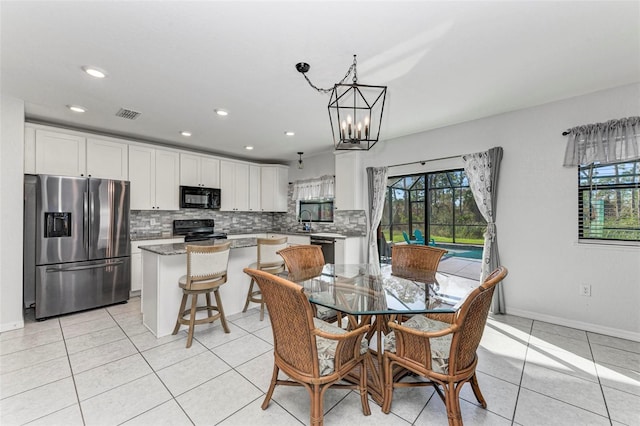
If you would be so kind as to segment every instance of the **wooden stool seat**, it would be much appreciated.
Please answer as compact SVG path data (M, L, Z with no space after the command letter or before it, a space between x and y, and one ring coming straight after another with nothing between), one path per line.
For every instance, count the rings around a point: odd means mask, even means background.
M257 238L257 261L249 266L250 269L258 269L273 274L277 274L285 270L284 261L281 256L276 252L287 247L287 237L281 238ZM256 286L254 290L255 281L252 277L250 283L244 307L242 312L246 312L250 303L260 303L260 320L264 320L264 303L260 289Z
M186 347L191 348L195 325L210 323L219 319L225 332L230 333L226 320L219 291L220 286L227 282L227 270L230 242L207 246L201 245L187 245L187 275L180 277L178 285L183 290L183 295L177 318L175 327L172 334L177 334L182 324L189 327ZM197 306L198 298L201 294L205 294L206 306ZM202 318L196 318L197 312L207 310L207 316ZM186 310L187 299L191 295L191 308ZM211 304L211 293L214 294L216 305Z

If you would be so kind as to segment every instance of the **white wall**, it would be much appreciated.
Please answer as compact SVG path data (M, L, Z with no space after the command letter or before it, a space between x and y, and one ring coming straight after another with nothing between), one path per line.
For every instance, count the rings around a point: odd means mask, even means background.
M292 182L297 180L301 180L315 178L325 175L334 175L335 165L334 160L335 162L333 151L319 154L308 156L303 155L304 168L301 170L297 168L298 164L297 160L289 163L289 181Z
M22 297L23 219L23 174L24 104L22 100L2 95L0 99L0 332L23 327Z
M497 228L501 261L510 270L504 288L508 313L640 341L640 247L577 244L577 168L562 168L566 139L560 134L569 127L640 114L640 83L570 99L378 143L365 157L364 166L392 165L482 151L495 146L502 146L504 150L498 191ZM579 286L582 282L592 285L592 297L579 296Z

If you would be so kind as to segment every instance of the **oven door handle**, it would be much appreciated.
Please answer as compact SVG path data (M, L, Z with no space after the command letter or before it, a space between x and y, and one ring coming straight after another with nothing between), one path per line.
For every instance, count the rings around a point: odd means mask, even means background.
M320 245L335 244L335 240L310 240L310 243L313 245Z

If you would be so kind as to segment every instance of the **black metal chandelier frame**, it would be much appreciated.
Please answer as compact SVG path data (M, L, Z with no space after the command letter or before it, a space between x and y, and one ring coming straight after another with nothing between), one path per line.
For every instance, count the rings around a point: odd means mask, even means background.
M316 87L309 79L306 74L310 68L309 64L303 63L296 64L296 68L305 78L311 87L322 93L331 93L328 109L334 144L336 150L369 150L376 144L379 139L387 87L380 86L357 84L357 62L355 54L353 63L342 80L334 85L332 89L324 89ZM353 74L352 84L345 83L350 74Z

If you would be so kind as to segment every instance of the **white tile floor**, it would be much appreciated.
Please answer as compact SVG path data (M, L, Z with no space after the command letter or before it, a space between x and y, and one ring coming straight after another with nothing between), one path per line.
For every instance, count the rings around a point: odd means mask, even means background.
M192 348L185 349L186 333L157 339L141 325L140 298L133 298L129 303L38 322L28 321L24 328L0 334L0 425L29 425L270 425L307 424L309 409L308 395L302 388L278 387L267 411L260 409L272 373L272 339L268 317L261 323L257 309L229 318L231 333L226 335L219 325L198 327ZM478 376L488 406L487 410L479 408L468 384L462 391L462 411L465 425L640 425L640 343L610 337L512 316L494 316L488 322L479 352ZM357 393L346 390L329 390L325 397L325 424L330 425L402 425L447 425L444 405L431 388L395 390L392 414L386 415L372 402L372 417L363 417Z

